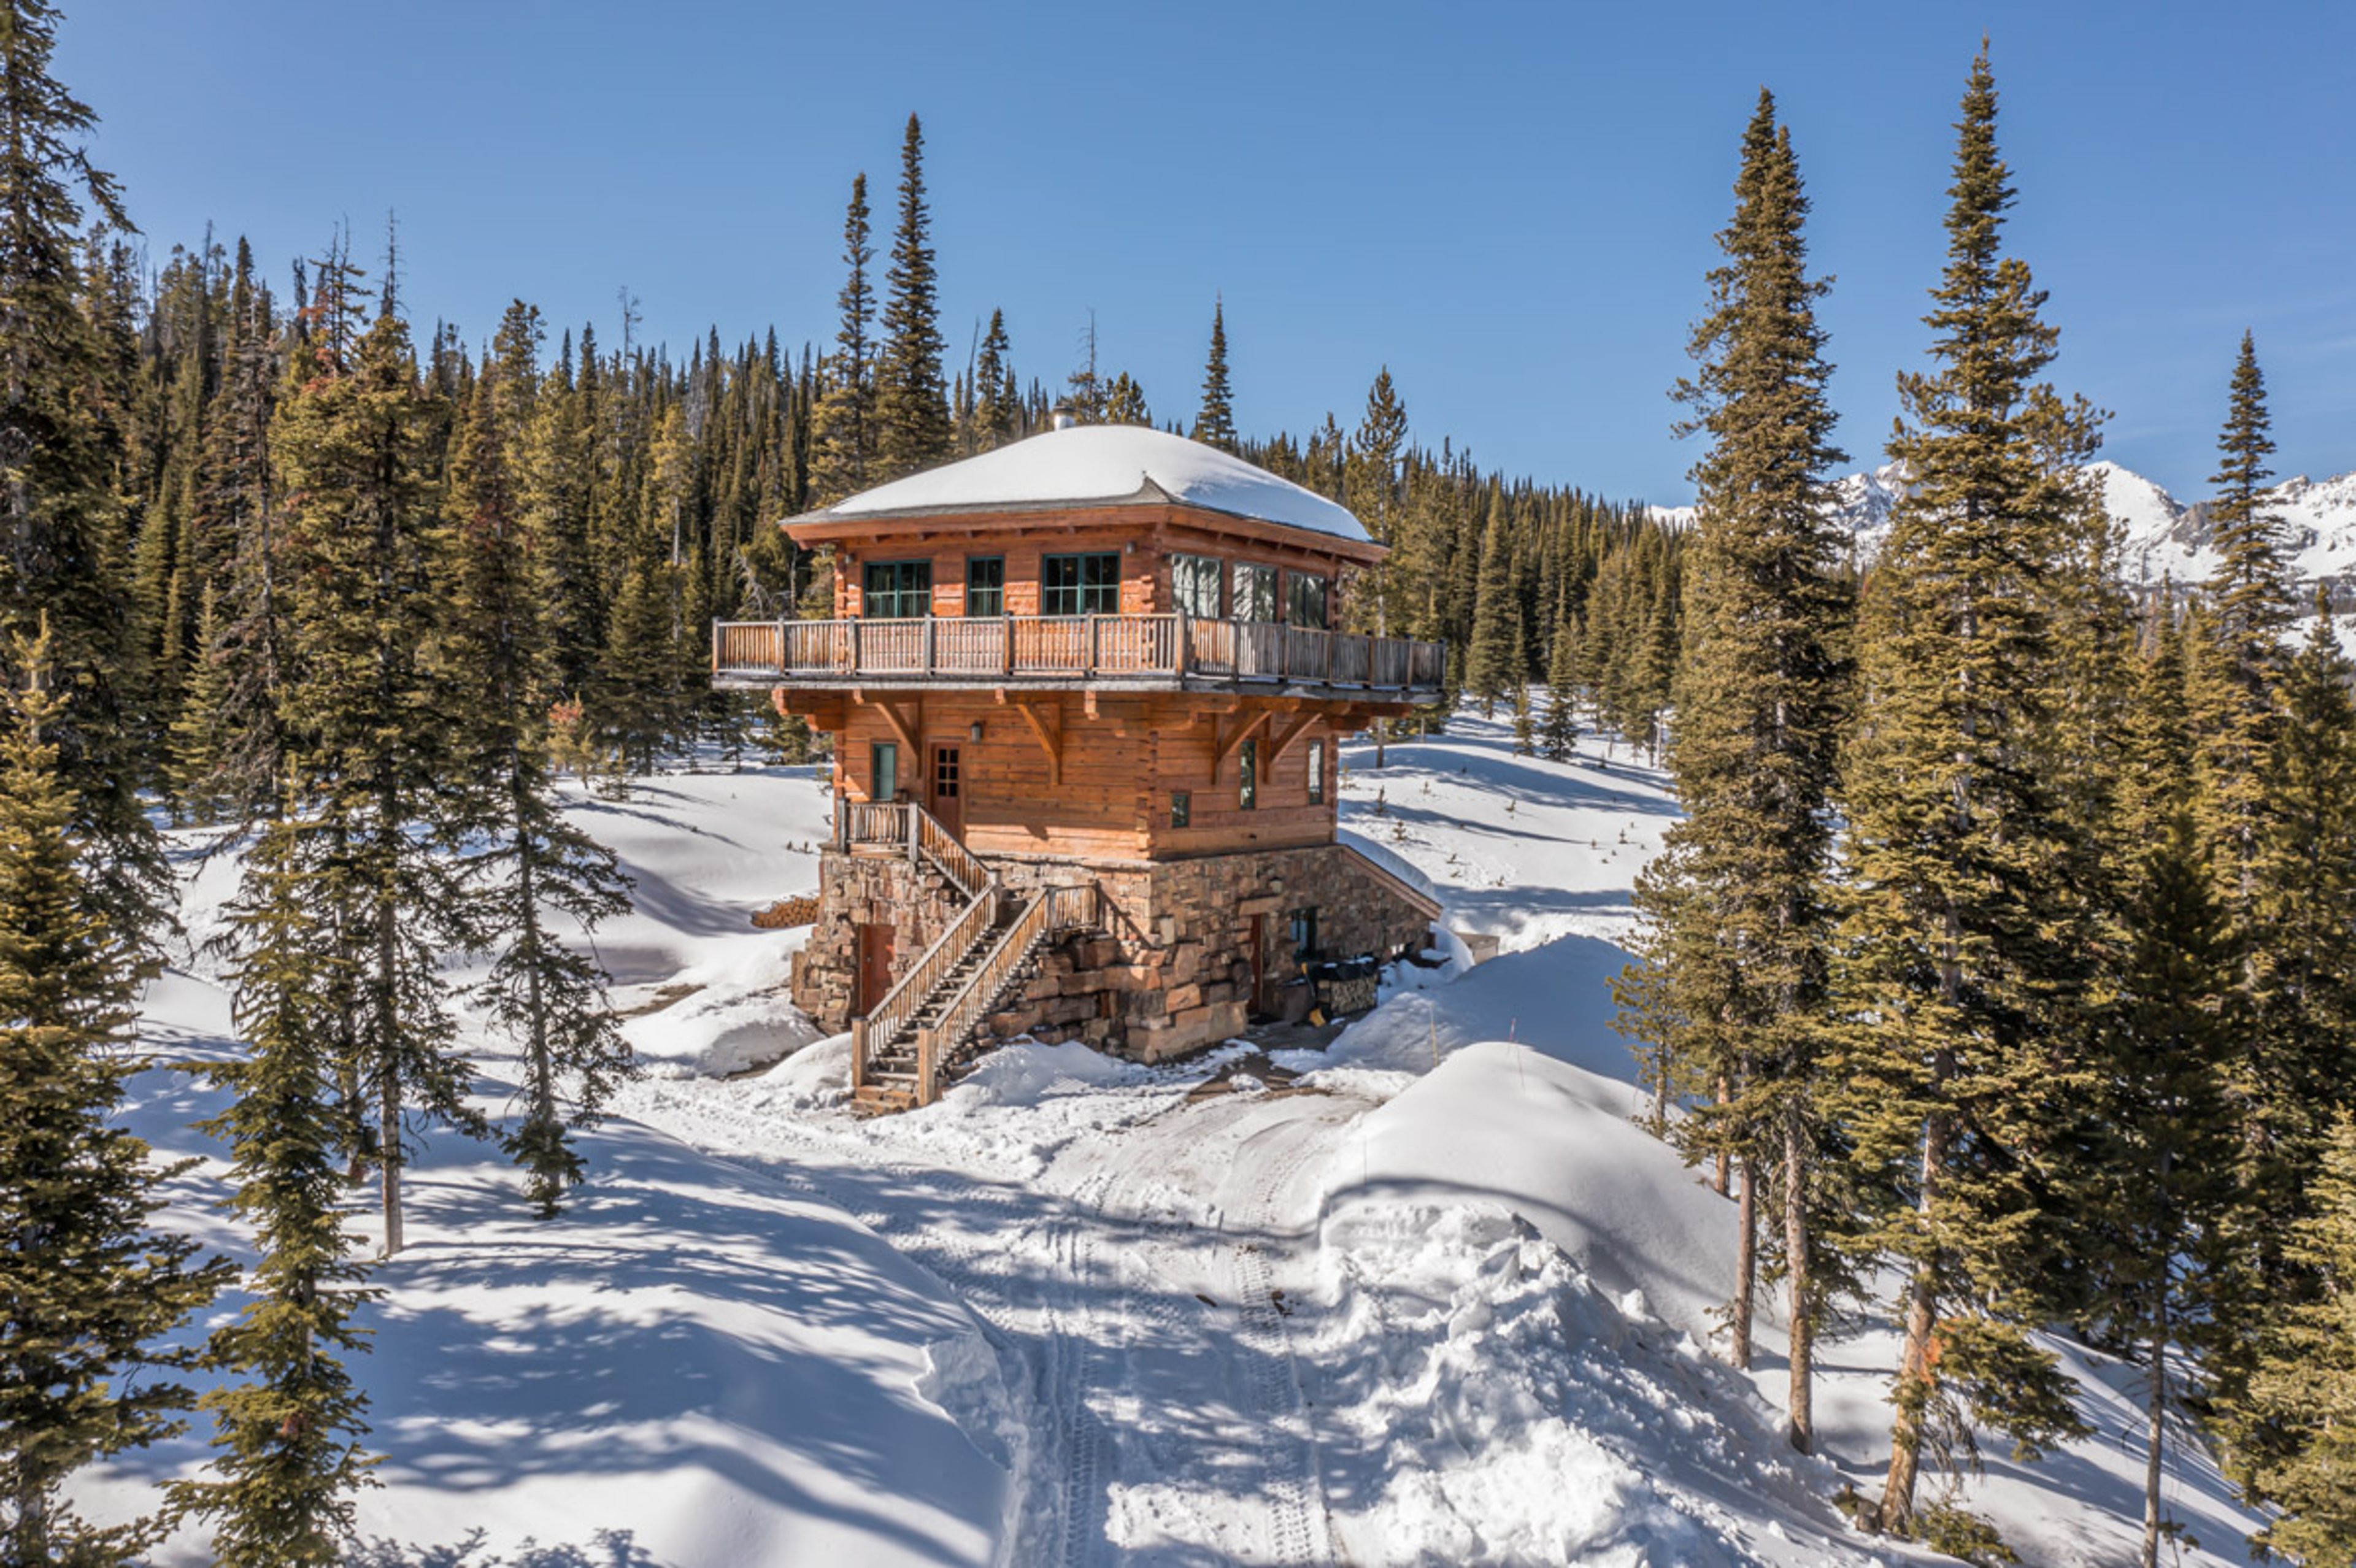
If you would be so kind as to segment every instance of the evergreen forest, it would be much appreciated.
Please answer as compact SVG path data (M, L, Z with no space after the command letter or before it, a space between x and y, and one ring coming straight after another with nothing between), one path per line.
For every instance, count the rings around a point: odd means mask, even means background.
M2255 343L2220 368L2216 578L2154 592L2125 580L2094 484L2103 415L2053 380L2061 334L2004 225L2014 197L1985 52L1967 77L1923 358L1888 450L1912 480L1879 561L1861 565L1826 519L1839 451L1797 153L1765 94L1747 129L1682 396L1700 506L1690 528L1573 486L1484 470L1459 442L1421 443L1375 341L1364 408L1290 432L1238 433L1231 384L1252 362L1214 299L1200 388L1149 389L1087 347L1076 366L1019 347L995 313L967 366L948 358L919 119L908 118L886 209L846 170L840 295L681 347L640 341L636 324L544 321L526 277L496 323L410 320L397 248L325 226L315 255L262 258L241 239L143 236L127 194L84 152L97 115L50 73L54 5L0 0L0 1563L135 1563L166 1525L201 1520L222 1564L331 1563L365 1484L368 1273L343 1221L364 1192L398 1253L408 1151L427 1119L480 1134L443 960L490 954L495 1019L530 1066L523 1115L503 1136L534 1211L555 1217L584 1173L571 1136L635 1071L594 965L563 939L626 907L628 879L554 807L561 775L626 792L630 777L694 758L809 760L819 738L708 680L711 622L826 613L831 562L791 545L778 520L1048 428L1052 410L1187 433L1346 505L1392 553L1344 595L1350 628L1446 643L1449 699L1410 724L1442 727L1463 700L1512 712L1522 750L1554 757L1595 730L1667 766L1688 813L1638 890L1645 939L1619 988L1671 1136L1743 1210L1741 1254L1726 1260L1737 1359L1762 1290L1788 1296L1791 1443L1811 1446L1809 1332L1895 1277L1903 1341L1886 1486L1853 1505L1859 1523L1987 1561L2008 1550L1928 1480L1990 1433L2035 1450L2079 1424L2037 1330L2063 1325L2146 1369L2153 1468L2143 1562L2163 1560L2162 1447L2202 1441L2273 1520L2259 1547L2308 1564L2356 1557L2356 698L2329 614L2302 601L2263 502L2272 443ZM262 1261L240 1281L252 1304L199 1340L187 1325L231 1279L166 1212L166 1173L114 1122L135 997L173 930L166 829L233 828L248 848L226 953L247 1055L209 1070L232 1097L215 1125ZM139 1525L97 1528L66 1501L76 1471L196 1422L213 1433L215 1462Z

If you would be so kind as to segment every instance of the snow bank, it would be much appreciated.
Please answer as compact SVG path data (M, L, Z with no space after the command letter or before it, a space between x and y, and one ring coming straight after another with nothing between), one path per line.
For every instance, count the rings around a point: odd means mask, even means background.
M1223 513L1276 522L1355 542L1370 538L1353 514L1334 502L1217 449L1145 426L1085 425L1040 433L1000 449L860 493L817 515L824 517L862 517L959 507L1071 505L1130 499L1150 482L1175 500Z
M555 1221L530 1219L516 1174L496 1150L444 1131L428 1134L408 1179L410 1247L370 1275L384 1298L360 1316L373 1348L350 1366L369 1396L368 1448L382 1456L379 1487L359 1495L359 1525L383 1563L436 1561L432 1552L623 1542L640 1560L684 1568L786 1561L986 1564L1009 1506L1011 1405L974 1318L939 1284L843 1213L626 1122L580 1137L591 1176ZM223 1151L189 1126L224 1098L168 1070L135 1077L129 1122L165 1154L205 1162L182 1186L218 1191ZM176 974L149 993L147 1040L176 1057L219 1058L227 999L205 983ZM122 1516L152 1506L155 1484L201 1465L209 1421L185 1438L128 1456L93 1478L81 1497L95 1515ZM181 1532L155 1560L167 1566L205 1561L199 1527ZM207 1242L242 1257L247 1241L220 1221ZM509 1107L509 1093L485 1083L477 1104L495 1117ZM207 1327L242 1306L233 1294L215 1304ZM356 1213L353 1228L372 1249L373 1218Z

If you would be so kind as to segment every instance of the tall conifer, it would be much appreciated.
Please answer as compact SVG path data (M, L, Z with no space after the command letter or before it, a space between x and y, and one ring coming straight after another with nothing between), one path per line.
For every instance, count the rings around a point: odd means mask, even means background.
M80 863L74 798L50 733L67 703L55 692L45 637L14 648L8 665L27 684L5 692L5 734L0 734L0 1563L16 1568L56 1563L95 1565L133 1561L153 1536L145 1522L103 1530L78 1519L59 1496L62 1485L86 1464L177 1433L193 1396L182 1383L151 1375L187 1366L186 1356L155 1344L215 1293L218 1270L193 1265L194 1243L150 1229L163 1200L147 1145L114 1121L133 1063L121 1052L136 988L136 955L113 925Z
M1675 735L1668 760L1687 816L1667 836L1676 851L1640 882L1638 902L1649 927L1638 985L1658 991L1644 1015L1673 1036L1655 1042L1667 1056L1730 1093L1687 1126L1694 1153L1726 1151L1744 1163L1744 1244L1734 1293L1736 1360L1747 1361L1756 1192L1762 1170L1774 1171L1792 1333L1790 1437L1804 1451L1813 1445L1811 1330L1821 1311L1816 1151L1822 1134L1829 827L1843 674L1833 650L1846 605L1831 577L1836 558L1826 471L1845 456L1832 445L1825 340L1814 310L1826 285L1806 276L1804 225L1808 207L1788 137L1763 90L1743 138L1734 219L1717 239L1725 261L1708 275L1711 308L1693 332L1697 375L1678 389L1693 415L1681 430L1710 440L1693 475L1700 498L1685 598L1687 651L1674 677Z
M252 1227L260 1258L247 1281L252 1301L207 1341L206 1363L236 1380L207 1392L200 1403L216 1420L211 1475L172 1488L174 1507L212 1523L214 1560L224 1568L325 1568L340 1561L352 1518L351 1492L368 1482L370 1462L360 1450L366 1399L339 1358L367 1348L352 1319L369 1297L345 1223L345 1183L339 1165L348 1022L342 1005L361 985L362 960L340 945L341 925L321 914L344 897L336 869L345 834L327 817L286 814L266 827L248 858L239 901L230 910L231 982L244 1054L210 1072L236 1099L205 1128L230 1144L234 1189L227 1206Z
M813 504L830 503L865 488L871 482L869 468L876 451L876 379L870 330L874 317L873 295L867 271L873 257L865 174L855 176L845 219L843 261L850 271L838 302L841 315L834 351L822 365L822 389L814 411L810 480Z
M897 222L886 280L886 297L882 315L884 340L875 375L875 481L885 481L939 464L951 456L953 434L942 364L944 347L938 323L937 285L922 171L923 139L918 117L912 112L905 130Z
M453 456L449 510L453 539L451 618L442 648L450 677L480 695L457 716L472 827L481 846L467 861L476 924L495 944L494 965L483 986L493 1019L521 1049L525 1106L521 1125L509 1141L541 1212L551 1215L583 1168L566 1138L567 1123L588 1117L634 1063L604 998L603 976L591 961L562 942L554 920L583 930L627 907L613 855L563 819L554 805L547 718L555 695L553 657L545 624L553 572L546 540L527 520L513 458L530 428L539 335L537 313L519 303L511 306L479 373Z
M1215 314L1200 402L1191 433L1192 439L1232 453L1238 448L1233 418L1223 299L1215 300Z
M447 694L429 661L444 613L437 511L427 443L441 415L436 400L420 384L405 323L384 315L354 343L347 364L324 342L317 374L282 404L272 446L286 491L287 549L293 560L291 667L282 709L299 799L338 846L321 871L316 918L336 921L354 962L348 1027L355 1081L372 1099L387 1253L403 1246L401 1186L406 1112L416 1104L472 1125L462 1102L465 1078L446 1007L440 956L470 935L449 849L454 818Z
M1912 477L1866 592L1859 641L1858 719L1843 771L1850 816L1835 1011L1845 1022L1834 1066L1859 1184L1877 1197L1858 1236L1867 1252L1901 1270L1901 1344L1889 1477L1866 1518L1887 1531L1915 1529L1918 1471L1964 1420L2000 1429L2027 1449L2079 1427L2055 1360L2026 1337L2052 1310L2048 1264L2059 1238L2056 1121L2092 1087L2084 1021L2092 944L2089 858L2052 782L2056 694L2068 687L2054 619L2077 591L2067 576L2084 522L2085 487L2050 456L2092 440L2059 441L2051 421L2072 414L2039 380L2057 342L2025 261L2003 252L2002 229L2015 192L1996 143L1997 93L1984 45L1963 99L1944 279L1933 294L1933 372L1901 377L1903 421L1889 450Z
M112 446L123 411L102 406L108 367L81 304L77 229L84 215L78 187L98 222L129 230L112 177L92 165L79 142L96 125L95 115L48 72L59 12L44 0L0 0L0 296L9 313L0 346L0 685L26 686L16 650L46 635L59 690L72 694L47 734L74 801L75 828L97 892L126 930L144 933L155 925L166 882L160 850L137 794L145 775L124 683L127 630L135 624L112 538L120 519Z

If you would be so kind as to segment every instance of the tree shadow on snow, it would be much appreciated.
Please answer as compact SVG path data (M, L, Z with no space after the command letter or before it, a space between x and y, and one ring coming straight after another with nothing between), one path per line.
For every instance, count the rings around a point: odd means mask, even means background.
M478 1529L461 1540L444 1546L412 1547L378 1538L347 1549L343 1568L668 1568L639 1546L631 1531L597 1530L585 1546L567 1544L541 1545L530 1539L509 1553L486 1553L486 1532Z

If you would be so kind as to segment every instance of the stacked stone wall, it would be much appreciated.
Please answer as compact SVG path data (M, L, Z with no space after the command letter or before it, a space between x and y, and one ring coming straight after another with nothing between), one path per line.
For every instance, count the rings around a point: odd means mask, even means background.
M1371 955L1387 961L1424 944L1428 917L1345 848L1331 845L1159 862L1084 862L1043 859L992 858L1001 880L1017 895L1040 886L1093 883L1101 891L1102 930L1058 941L1039 956L1036 972L986 1023L990 1034L1003 1038L1027 1033L1046 1040L1076 1040L1140 1060L1162 1061L1237 1035L1253 1012L1278 1012L1295 974L1290 916L1306 906L1318 910L1319 947L1328 956ZM794 971L794 999L826 1028L847 1028L855 980L857 923L889 919L895 923L895 971L911 963L960 907L954 889L928 889L905 860L829 853L823 861L819 918ZM1249 948L1256 917L1261 944L1258 965Z

